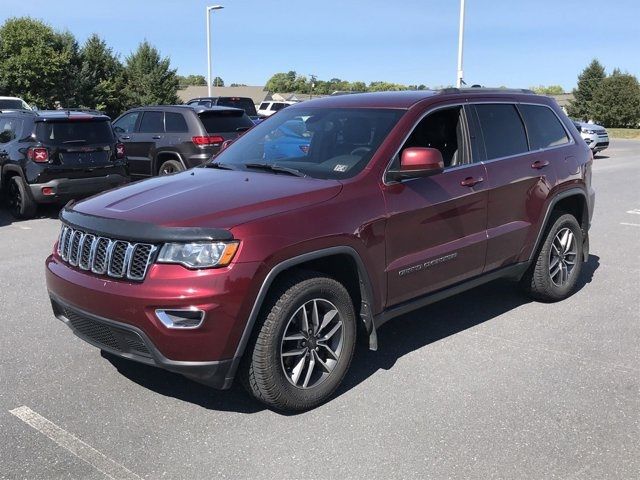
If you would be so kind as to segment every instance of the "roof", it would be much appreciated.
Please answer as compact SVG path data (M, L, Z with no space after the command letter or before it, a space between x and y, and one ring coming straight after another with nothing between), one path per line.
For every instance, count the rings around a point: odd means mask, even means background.
M419 102L436 97L443 99L456 98L463 96L467 98L471 97L476 98L481 97L492 98L501 97L513 99L520 97L526 97L535 96L543 98L528 90L512 89L464 88L466 89L449 88L441 90L398 91L346 94L320 98L294 105L288 108L320 107L365 108L386 108L407 109Z
M244 86L240 87L212 87L212 96L216 97L220 96L227 97L250 97L255 104L260 104L268 94L268 92L264 90L264 86ZM194 98L204 97L208 97L208 86L189 86L178 91L178 95L181 101L186 102Z
M129 111L152 110L170 111L191 110L195 111L197 113L201 113L205 111L239 111L244 112L244 110L238 108L223 106L214 106L210 107L199 105L148 105L146 106L136 107L129 110Z
M111 118L101 112L94 110L42 110L36 111L21 109L5 109L0 111L0 113L20 113L30 115L42 121L64 119L81 119L109 120Z

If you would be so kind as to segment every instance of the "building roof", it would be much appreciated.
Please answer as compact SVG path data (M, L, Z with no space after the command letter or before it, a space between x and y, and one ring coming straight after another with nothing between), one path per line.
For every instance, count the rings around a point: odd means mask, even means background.
M264 100L268 93L263 86L243 86L239 87L212 87L212 96L239 97L250 97L255 104L259 104ZM186 102L194 98L204 97L208 96L208 86L189 86L184 89L179 90L177 93L181 101Z
M564 94L556 95L551 95L557 102L561 107L567 107L574 98L574 97L572 93L562 93Z

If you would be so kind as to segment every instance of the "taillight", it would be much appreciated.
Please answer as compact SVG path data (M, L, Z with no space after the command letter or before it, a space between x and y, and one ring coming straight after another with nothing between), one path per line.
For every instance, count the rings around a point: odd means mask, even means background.
M192 141L195 145L202 146L206 146L210 145L217 146L223 142L224 142L224 138L220 136L192 136Z
M117 144L116 145L116 158L118 159L122 159L125 157L126 153L125 145L120 143L119 143Z
M47 149L42 147L30 147L27 151L27 155L28 159L33 161L37 163L45 163L49 161L49 154Z

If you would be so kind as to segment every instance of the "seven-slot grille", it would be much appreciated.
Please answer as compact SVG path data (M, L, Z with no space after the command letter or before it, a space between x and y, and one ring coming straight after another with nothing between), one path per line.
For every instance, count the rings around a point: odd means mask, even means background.
M95 235L63 225L61 231L58 243L58 253L62 259L70 265L97 274L106 275L116 278L125 278L136 281L140 281L144 279L149 266L153 261L154 254L157 248L155 245L143 243L132 243L127 241L108 238Z

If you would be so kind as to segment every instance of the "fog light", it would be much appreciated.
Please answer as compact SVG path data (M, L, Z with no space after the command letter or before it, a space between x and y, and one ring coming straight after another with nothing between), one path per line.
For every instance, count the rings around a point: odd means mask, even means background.
M48 196L54 195L55 193L55 192L54 188L50 187L43 187L41 190L43 195Z
M155 312L156 317L160 320L165 327L172 329L194 329L200 327L204 321L205 313L204 311L194 308L190 308L188 309L157 309Z

